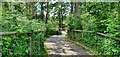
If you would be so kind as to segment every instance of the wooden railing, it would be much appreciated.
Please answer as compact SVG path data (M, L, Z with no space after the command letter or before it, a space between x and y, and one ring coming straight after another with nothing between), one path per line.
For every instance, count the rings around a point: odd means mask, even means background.
M4 36L8 36L18 34L25 34L34 33L45 32L44 30L33 30L35 31L27 32L0 32L0 37ZM2 54L2 45L0 45L0 51ZM31 36L30 38L30 45L31 43ZM0 38L1 43L2 42L2 38ZM39 47L42 47L43 43L39 45L42 45ZM30 53L31 55L31 51L30 49ZM40 42L41 42L41 41L40 40ZM31 45L30 46L31 48Z
M31 32L0 32L0 36L4 36L16 34L27 34ZM35 30L32 32L36 33L41 32L45 32L42 30Z
M92 31L80 30L72 30L73 32L82 32L93 33L103 36L114 39L115 40L116 40L120 41L120 38L110 36L106 34L97 32ZM72 33L74 34L76 33Z

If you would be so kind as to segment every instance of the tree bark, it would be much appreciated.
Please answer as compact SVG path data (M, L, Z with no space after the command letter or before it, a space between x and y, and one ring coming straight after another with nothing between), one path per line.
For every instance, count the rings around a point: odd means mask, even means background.
M45 23L47 24L48 22L47 21L49 18L49 2L47 2L47 10L46 15L46 19Z
M118 23L119 21L118 28L118 32L120 35L120 0L118 3Z
M60 24L61 20L60 21L61 17L61 9L59 6L59 17L58 15L59 19L59 27L61 27L61 22ZM61 6L61 3L59 1L59 5Z
M43 20L44 16L44 14L43 11L44 13L43 4L45 3L41 2L41 14L40 18Z
M74 16L74 21L77 25L78 20L80 24L81 22L79 30L80 28L82 31L82 19L80 17L80 13L83 11L78 7L83 4L80 2L75 2L74 5L75 5Z
M73 2L71 2L71 15L73 12Z
M47 20L48 22L49 16L49 2L47 2L47 7L46 18L45 22L46 26L48 24ZM45 35L43 36L47 36L48 28L47 26L46 28Z

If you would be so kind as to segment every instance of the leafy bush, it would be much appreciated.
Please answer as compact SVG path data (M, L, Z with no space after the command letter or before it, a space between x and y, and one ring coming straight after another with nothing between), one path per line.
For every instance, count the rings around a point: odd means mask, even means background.
M30 55L47 55L47 53L44 46L44 37L43 33L38 33L36 34L31 35L33 34L30 35L32 36L26 35L28 34L24 35L19 35L7 36L3 37L3 43L2 48L3 46L2 52L3 56L12 56L10 55L15 56L21 55L20 56L32 54Z
M1 23L0 23L2 27L2 29L1 27L2 32L7 32L7 31L11 32L15 31L20 32L26 32L32 30L39 30L37 29L42 30L46 30L44 29L45 27L43 22L38 23L38 20L29 20L24 17L11 17L10 19L8 15L8 20L6 17L4 20L4 18L0 20ZM10 29L7 29L8 28Z
M8 2L3 2L2 5L2 15L0 15L0 24L2 27L1 29L0 27L0 31L4 33L5 32L29 32L29 34L20 35L18 34L7 36L2 36L2 42L0 42L0 46L1 44L3 48L2 49L2 53L3 57L6 56L11 57L18 56L18 55L22 57L22 56L37 55L47 55L47 52L44 45L44 41L46 38L44 36L44 32L34 33L31 31L36 30L45 30L44 22L35 19L29 18L31 19L27 18L33 15L28 16L26 15L30 13L25 12L23 7L26 5L23 3L14 3L14 4L13 8L11 5L10 7Z
M115 2L100 3L98 2L99 3L93 2L87 2L89 3L82 4L80 7L80 8L82 11L80 14L80 18L78 20L77 22L74 22L74 19L75 18L69 18L70 23L69 21L68 24L68 29L67 36L69 40L70 38L70 40L78 42L88 47L93 50L96 54L97 55L120 55L120 41L115 40L111 38L109 38L102 36L92 33L82 32L74 32L74 33L71 31L70 30L71 28L75 30L78 29L76 30L81 30L81 24L82 26L82 30L92 31L96 32L100 32L106 34L110 36L112 36L120 38L119 35L120 35L119 32L120 32L119 25L120 24L118 16L118 2L115 3ZM79 20L81 18L83 20ZM72 19L73 19L72 21L71 19ZM84 9L86 10L83 10ZM75 37L72 37L73 36Z

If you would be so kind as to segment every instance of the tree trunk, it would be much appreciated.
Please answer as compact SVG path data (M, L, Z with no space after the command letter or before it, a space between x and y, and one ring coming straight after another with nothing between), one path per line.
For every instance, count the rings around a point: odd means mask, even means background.
M71 15L73 12L73 2L71 2Z
M58 15L59 19L59 27L61 27L61 19L60 21L61 17L61 8L59 7L59 17ZM59 5L61 4L59 1Z
M44 19L44 14L43 11L44 13L43 4L45 3L41 2L41 12L40 17L43 21Z
M29 2L26 2L26 10L25 10L27 13L27 17L26 15L27 19L31 18L29 17L30 11L30 7Z
M75 2L75 4L74 2L75 6L74 15L75 13L74 17L75 21L77 21L80 15L80 11L79 6L80 6L80 2Z
M63 30L63 16L64 12L63 14L64 9L62 9L63 5L61 2L61 22L60 22L62 30Z
M48 22L47 21L49 17L49 2L47 2L47 8L46 19L45 23L47 24Z
M118 20L119 22L118 27L119 31L118 29L120 35L120 2L119 0L118 7Z
M78 20L81 24L80 25L81 31L82 29L82 19L78 16L80 16L80 12L82 12L80 8L78 7L83 4L80 2L75 2L74 5L75 5L74 16L74 22L76 22L77 24Z
M48 24L47 20L48 22L49 16L49 2L47 2L47 10L45 23L47 25ZM43 36L47 36L48 28L47 26L46 28L45 35Z

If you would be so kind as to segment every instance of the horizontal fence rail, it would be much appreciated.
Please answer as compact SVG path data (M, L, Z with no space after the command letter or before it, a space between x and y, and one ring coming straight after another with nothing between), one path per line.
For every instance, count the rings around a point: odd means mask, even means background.
M92 31L80 30L72 30L75 32L82 32L93 33L103 36L114 39L115 40L116 40L120 41L120 38L110 36L106 34L97 32Z
M16 34L27 34L31 32L0 32L0 36L4 36ZM44 32L44 30L35 30L32 32L36 33L40 32Z
M23 40L24 39L20 40L19 38L19 41L22 41L20 43L18 42L17 41L16 39L12 38L11 41L15 40L13 41L15 42L2 41L2 37L0 41L3 42L1 43L8 42L10 44L11 44L17 45L14 43L18 43L18 46L19 44L20 46L17 47L21 47L21 45L20 44L22 44L22 46L22 47L26 47L24 48L29 47L30 47L30 50L27 50L30 52L22 52L20 53L25 53L30 55L30 56L34 54L35 53L34 49L31 48L33 48L37 49L37 52L41 53L39 52L43 53L41 52L46 50L44 48L44 43L43 38L42 40L40 36L38 40L38 37L37 39L35 35L35 37L31 36L30 38L29 36L29 41L27 38L27 40ZM46 31L42 30L34 30L30 32L29 31L27 32L0 32L0 36L7 36L17 34L30 34L28 33L32 34L30 33L36 33L43 32L43 33ZM3 50L2 46L3 48L5 46L5 44L1 45L0 46L0 52L2 53L2 55L3 57L6 56L8 56L3 53L1 51ZM6 49L11 50L16 50L19 51L15 48L11 48L5 47ZM7 51L13 53L15 52L12 51ZM5 50L6 54L8 54L10 53L7 53ZM24 44L22 43L25 43L25 42L26 41L26 43L26 44ZM40 43L35 43L38 42ZM24 50L26 49L21 49ZM14 45L10 45L12 46ZM35 40L32 40L33 39ZM35 47L36 46L38 47ZM39 49L41 50L38 50Z

